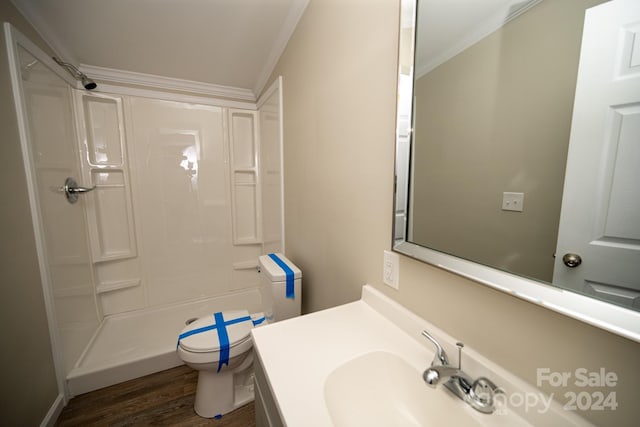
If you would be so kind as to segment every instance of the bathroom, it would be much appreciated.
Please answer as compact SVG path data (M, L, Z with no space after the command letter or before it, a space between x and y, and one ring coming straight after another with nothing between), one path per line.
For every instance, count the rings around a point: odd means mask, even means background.
M383 250L390 250L392 230L395 116L399 1L361 1L311 0L271 75L283 77L284 132L285 242L286 253L304 272L303 313L313 312L357 300L365 282L529 382L535 383L536 368L547 367L560 373L582 367L594 372L603 366L616 372L620 380L616 388L620 407L614 412L588 414L595 425L632 425L638 416L636 383L640 380L640 346L634 341L492 289L466 278L400 255L400 286L397 291L383 285ZM3 204L2 317L4 342L20 343L17 354L4 357L5 384L2 391L2 413L17 413L16 424L38 425L58 395L25 183L17 177L24 175L5 53L2 57L2 126L5 138L2 147L3 192L12 202ZM44 44L35 31L8 1L0 7L2 21L9 21L34 42ZM473 321L475 315L482 315L483 323ZM438 304L427 304L436 295Z

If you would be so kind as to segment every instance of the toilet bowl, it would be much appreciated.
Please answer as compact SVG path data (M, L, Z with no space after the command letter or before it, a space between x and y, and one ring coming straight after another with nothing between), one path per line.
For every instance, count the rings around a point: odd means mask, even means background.
M259 256L259 265L262 276L260 283L263 313L249 314L247 310L229 310L202 317L188 324L181 332L178 338L177 351L179 357L189 366L199 371L194 408L198 415L208 418L219 417L253 400L253 359L251 331L254 327L300 315L301 302L301 271L280 253Z
M253 358L250 332L253 327L264 323L264 316L260 313L251 315L245 310L236 310L216 313L200 318L186 326L179 335L177 350L178 355L186 364L199 372L194 408L198 415L209 418L221 416L252 400L253 396L252 371L252 366Z

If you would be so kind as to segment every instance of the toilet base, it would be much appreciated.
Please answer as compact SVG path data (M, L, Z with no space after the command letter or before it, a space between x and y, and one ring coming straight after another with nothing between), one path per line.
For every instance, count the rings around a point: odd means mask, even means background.
M207 418L219 417L232 411L254 400L254 392L253 379L254 375L253 367L252 366L240 372L225 374L221 375L215 372L202 370L198 372L198 377L195 401L194 406L195 411L199 416Z

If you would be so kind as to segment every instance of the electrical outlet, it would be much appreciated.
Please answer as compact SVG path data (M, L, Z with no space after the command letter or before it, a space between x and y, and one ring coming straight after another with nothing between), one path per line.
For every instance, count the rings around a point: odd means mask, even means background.
M383 274L383 282L387 285L395 289L399 289L399 258L398 254L386 250L384 251Z

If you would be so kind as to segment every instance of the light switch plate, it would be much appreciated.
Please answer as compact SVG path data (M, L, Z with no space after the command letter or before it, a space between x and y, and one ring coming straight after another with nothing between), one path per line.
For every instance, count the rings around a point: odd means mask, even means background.
M502 209L506 211L511 211L522 212L524 203L524 193L512 192L503 192Z
M399 289L399 258L398 254L390 251L384 250L383 275L383 282L387 285L395 289Z

